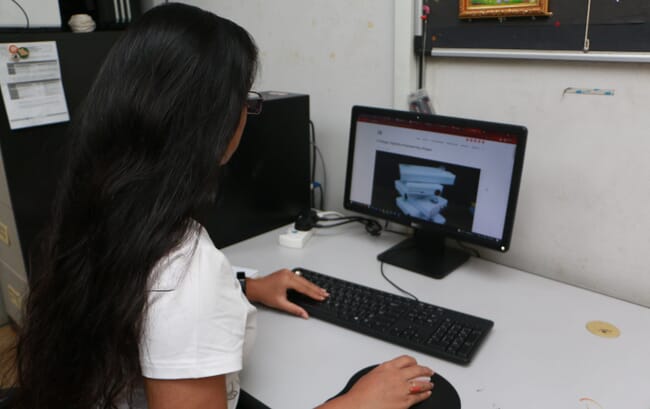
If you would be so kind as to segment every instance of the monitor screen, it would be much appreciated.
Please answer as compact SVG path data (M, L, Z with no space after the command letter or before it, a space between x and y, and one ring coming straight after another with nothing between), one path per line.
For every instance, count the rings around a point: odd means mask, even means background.
M404 261L418 265L404 267L435 276L443 276L467 259L467 255L457 249L448 249L444 243L444 238L451 238L505 252L509 247L522 168L527 130L521 126L377 108L354 106L352 114L344 206L348 209L406 225L415 228L414 237L381 255L379 259L391 263L391 257L420 259Z

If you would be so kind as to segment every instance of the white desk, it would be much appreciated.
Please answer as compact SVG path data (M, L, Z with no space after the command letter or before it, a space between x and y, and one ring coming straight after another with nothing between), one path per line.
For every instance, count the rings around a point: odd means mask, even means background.
M466 409L650 409L650 309L649 309L472 257L466 264L442 280L436 280L388 265L383 269L396 283L426 302L493 320L496 324L469 366L461 366L381 341L314 319L304 320L262 307L258 309L258 334L252 358L246 362L242 376L242 388L274 409L304 409L313 407L339 392L351 375L361 368L406 353L437 371L455 386ZM277 237L283 228L228 247L224 251L233 264L258 269L263 275L281 268L304 267L390 292L398 293L380 274L376 255L403 238L390 232L378 238L370 237L359 224L343 226L334 231L318 230L304 249L289 249L277 245ZM608 321L621 329L621 337L610 339L594 336L585 329L585 324L592 320ZM591 398L601 406L586 402L580 398Z

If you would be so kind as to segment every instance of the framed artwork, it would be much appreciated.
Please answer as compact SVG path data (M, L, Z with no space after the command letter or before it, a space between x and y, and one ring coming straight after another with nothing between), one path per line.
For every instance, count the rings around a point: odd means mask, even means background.
M548 11L548 0L459 0L459 18L495 18L514 17L537 16L549 16L553 14Z

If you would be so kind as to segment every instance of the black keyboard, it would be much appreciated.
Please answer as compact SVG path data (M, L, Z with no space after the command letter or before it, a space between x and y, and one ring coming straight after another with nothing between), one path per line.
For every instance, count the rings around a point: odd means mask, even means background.
M303 307L311 316L345 328L433 356L458 363L466 364L471 361L478 347L494 324L489 320L436 306L329 276L302 268L295 268L294 272L299 270L303 276L329 292L330 296L322 302L314 300L294 291L289 291L288 296L291 301Z

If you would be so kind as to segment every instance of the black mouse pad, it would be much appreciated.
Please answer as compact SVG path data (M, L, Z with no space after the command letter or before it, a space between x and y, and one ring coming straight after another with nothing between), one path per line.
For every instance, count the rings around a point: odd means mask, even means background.
M411 407L410 409L461 409L461 403L459 395L453 386L443 377L436 373L432 376L431 380L434 385L431 396L425 400ZM354 374L349 380L341 392L331 399L333 399L349 391L354 384L364 375L377 366L377 364L363 369Z

